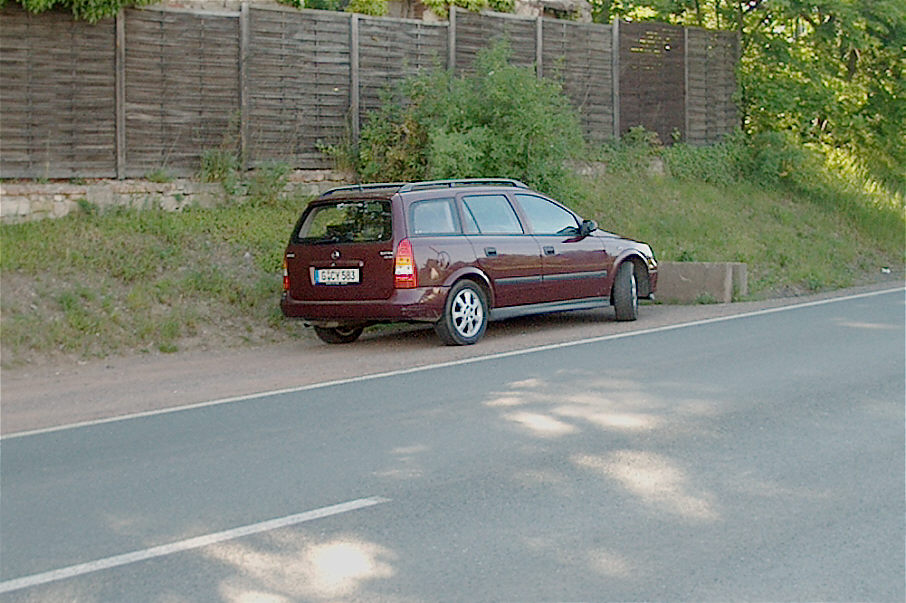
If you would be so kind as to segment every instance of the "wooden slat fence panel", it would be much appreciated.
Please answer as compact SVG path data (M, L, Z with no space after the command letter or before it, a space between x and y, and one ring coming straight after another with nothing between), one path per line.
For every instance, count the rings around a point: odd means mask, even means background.
M110 177L117 175L117 156L124 176L142 176L160 167L177 176L197 172L203 150L221 147L238 150L242 131L246 166L275 160L306 169L331 167L331 162L318 147L344 140L357 130L349 112L358 106L360 120L379 105L381 89L419 71L447 67L451 34L455 32L453 59L458 73L470 73L477 53L503 36L510 42L514 64L534 68L539 56L538 33L541 26L541 74L558 79L580 113L586 137L597 142L611 139L618 109L620 132L641 124L670 143L676 130L692 144L714 143L737 126L735 67L740 52L736 34L645 23L621 23L618 56L613 56L612 26L454 10L456 26L452 33L449 24L357 16L342 13L249 6L247 12L206 12L150 8L126 10L120 17L126 50L117 54L117 20L110 19L94 25L76 21L64 10L32 16L11 2L0 13L0 176L31 178ZM122 87L118 87L117 64L122 68ZM117 121L125 126L117 137ZM355 58L359 72L351 73Z
M10 2L0 15L0 156L0 177L66 178L86 175L112 177L116 175L115 106L115 19L109 19L94 25L74 21L68 11L53 11L40 15L32 15Z
M655 23L620 23L620 122L621 134L625 134L632 127L640 125L658 134L662 142L671 144L675 130L682 136L685 128L684 87L684 32L682 27Z
M382 92L407 78L422 72L445 68L448 45L448 30L446 24L431 24L415 21L403 21L373 18L361 18L359 22L359 61L361 76L360 92L361 96L360 108L362 119L366 118L368 112L380 107Z
M284 161L295 167L310 169L328 168L332 163L318 150L319 144L335 142L342 139L348 127L348 114L350 103L350 14L322 11L300 11L257 9L250 9L250 54L248 61L250 164L254 166L266 161Z
M234 146L238 140L239 82L238 17L153 10L126 10L126 26L125 78L126 84L126 176L138 177L159 168L177 176L198 173L202 152L226 144Z
M688 127L685 140L691 144L707 144L716 142L734 130L738 125L738 113L733 97L736 91L735 70L739 51L737 35L733 33L710 31L698 28L688 28L687 68L688 76L686 106Z
M501 38L508 40L512 52L511 57L512 64L531 68L536 63L536 19L516 17L489 12L477 13L456 9L456 18L455 63L457 72L473 73L473 65L479 51L491 45Z
M613 79L612 56L612 29L607 26L574 23L562 20L544 19L542 25L542 60L544 76L558 79L579 113L587 139L596 142L602 142L613 138Z

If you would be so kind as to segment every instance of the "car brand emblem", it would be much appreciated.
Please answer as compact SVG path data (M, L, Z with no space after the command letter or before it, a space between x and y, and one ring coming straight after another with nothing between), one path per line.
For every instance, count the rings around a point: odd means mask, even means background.
M339 250L333 250L331 254L331 258L334 260L338 260L341 256L341 254Z

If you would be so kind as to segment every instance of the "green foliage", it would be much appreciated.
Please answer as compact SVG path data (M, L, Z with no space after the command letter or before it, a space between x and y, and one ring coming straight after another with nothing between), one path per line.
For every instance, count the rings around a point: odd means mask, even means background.
M345 9L348 12L357 13L374 16L382 16L387 14L388 10L387 0L351 0Z
M173 175L165 168L161 167L150 171L145 174L145 179L151 182L160 183L165 183L173 181Z
M239 197L244 195L246 202L258 205L273 205L282 202L292 169L287 162L268 161L249 173L240 172L240 160L234 152L224 147L203 151L198 176L202 182L220 182L227 197Z
M497 12L508 13L512 13L515 8L515 0L489 0L488 5L490 9Z
M358 149L358 171L363 180L413 180L427 178L479 177L515 177L542 188L554 186L564 175L564 161L581 153L584 145L577 115L557 82L537 79L533 70L509 64L510 50L506 42L499 42L478 54L473 74L456 77L447 72L434 72L409 79L395 96L386 93L381 109L372 114L363 128Z
M76 19L85 20L93 23L105 18L113 17L124 7L149 5L158 3L162 0L14 0L19 4L32 13L39 13L56 8L70 9ZM0 0L0 9L5 4L6 0Z
M305 199L282 199L270 204L243 204L213 209L194 208L174 213L157 210L110 209L53 220L0 226L0 265L4 286L2 316L4 364L21 362L33 355L61 353L87 357L127 351L175 351L188 338L205 337L216 346L272 340L279 335L270 328L280 291L280 269L285 241ZM301 325L279 324L281 332L300 334Z
M671 175L679 180L686 181L698 181L721 186L731 186L741 180L743 166L747 164L751 152L743 135L738 132L718 144L706 146L692 146L682 143L678 143L663 149L663 156Z
M861 283L890 263L901 267L906 246L906 208L903 196L875 183L860 165L844 154L826 155L824 147L806 148L790 133L765 132L748 138L739 132L717 145L694 148L681 143L666 148L653 143L641 130L599 150L598 158L607 165L606 175L591 187L581 183L567 192L579 211L599 221L603 228L628 233L651 242L662 259L681 261L743 261L750 265L752 291L812 291ZM658 157L666 163L668 178L651 175L650 166ZM602 206L597 199L608 198L608 203Z
M302 8L336 11L344 11L375 16L382 16L387 14L388 10L387 0L277 0L281 3L299 9L304 9Z
M610 23L613 19L650 20L736 30L740 34L742 55L738 76L744 131L750 135L776 131L791 132L800 143L822 146L825 154L852 148L863 168L870 171L874 179L901 195L906 193L906 85L906 4L901 0L875 0L867 3L850 0L807 0L801 1L743 0L592 0L595 20Z
M793 183L782 183L773 187L739 178L732 185L712 184L695 179L682 180L648 175L644 170L632 173L609 170L602 178L575 180L566 201L582 214L597 221L603 229L632 236L650 243L661 261L740 261L748 264L750 297L763 297L795 294L867 283L881 277L881 267L890 265L901 280L904 266L903 252L906 221L902 209L877 210L881 205L871 198L840 188L844 185L826 174L820 177L823 184L807 190ZM818 173L802 174L803 179L818 177Z
M305 8L338 11L344 11L375 16L382 16L387 14L388 10L387 0L278 0L280 3L300 9ZM446 16L451 5L474 11L489 9L499 12L512 12L515 5L514 0L455 0L451 2L447 0L425 0L423 4L441 17Z
M306 200L284 198L278 185L286 173L279 163L260 170L262 200L210 209L194 208L171 214L160 210L102 209L84 202L85 210L62 219L0 226L0 274L3 282L2 357L6 366L57 353L86 357L135 351L172 352L189 345L241 345L285 339L303 332L299 324L282 321L276 306L280 293L280 269L285 241ZM758 297L808 292L869 282L886 266L902 281L906 230L903 200L882 187L869 187L846 157L832 156L833 170L827 169L821 154L780 139L756 148L741 135L712 148L654 146L642 130L600 151L599 158L607 162L606 174L594 177L566 177L552 193L604 228L650 242L661 260L739 261L748 263L750 295ZM435 140L440 147L470 152L476 143L455 132ZM667 177L648 173L651 159L662 159L669 167ZM701 159L708 165L697 172L689 167ZM454 151L437 153L456 162ZM717 177L721 173L733 175L728 181Z
M284 200L284 191L288 183L291 170L289 164L282 162L268 162L254 170L248 182L248 201L253 204L264 205L278 205Z
M222 147L215 149L209 149L202 152L201 161L198 177L203 182L220 182L226 194L232 196L239 192L239 159L235 152Z
M353 150L351 154L356 158L356 169L362 179L369 181L406 181L423 179L427 173L427 157L428 135L427 130L417 119L415 106L404 108L400 102L394 100L389 94L385 94L380 109L371 114L362 130L357 152ZM442 79L437 75L425 76L432 79Z

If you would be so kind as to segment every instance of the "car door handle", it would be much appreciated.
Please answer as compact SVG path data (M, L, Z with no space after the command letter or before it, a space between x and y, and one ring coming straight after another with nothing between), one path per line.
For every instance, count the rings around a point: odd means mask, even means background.
M485 247L484 251L487 257L495 257L497 256L497 252L496 248L492 247Z
M545 255L555 255L556 252L554 247L552 246L544 246L543 249Z

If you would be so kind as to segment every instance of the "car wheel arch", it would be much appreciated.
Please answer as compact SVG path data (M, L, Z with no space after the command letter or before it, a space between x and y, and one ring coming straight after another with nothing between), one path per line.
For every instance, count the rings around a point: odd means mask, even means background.
M633 264L638 290L638 297L643 298L651 294L650 274L646 263L643 257L635 253L630 253L620 257L614 264L613 269L613 274L616 275L622 264L629 261ZM613 289L611 286L611 301L613 304Z
M443 287L451 288L457 283L462 280L469 280L474 282L481 287L485 295L489 308L495 307L495 299L494 290L490 280L484 273L472 267L468 267L457 271L451 274L446 280Z

